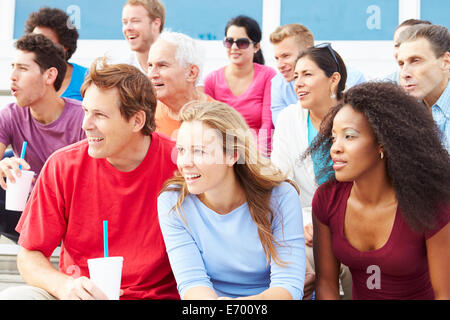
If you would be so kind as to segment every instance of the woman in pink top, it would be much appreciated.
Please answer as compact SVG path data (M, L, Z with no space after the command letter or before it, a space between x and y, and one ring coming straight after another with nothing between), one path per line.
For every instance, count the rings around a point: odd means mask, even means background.
M313 142L312 153L334 163L327 169L334 172L333 178L319 187L316 192L312 203L314 234L313 240L316 265L316 298L321 299L339 299L338 275L340 262L347 265L351 271L353 284L353 299L450 299L450 258L449 254L450 232L450 157L440 140L439 131L429 110L395 84L387 82L368 82L349 89L344 95L343 103L333 108L323 120L318 138Z
M230 64L210 73L205 79L205 93L216 100L224 102L236 109L244 118L257 137L259 150L265 156L269 156L271 149L271 136L273 127L270 108L270 96L271 80L276 74L275 70L264 65L264 59L260 48L261 32L259 25L254 19L246 16L239 16L230 20L225 29L226 37L223 42L226 48Z

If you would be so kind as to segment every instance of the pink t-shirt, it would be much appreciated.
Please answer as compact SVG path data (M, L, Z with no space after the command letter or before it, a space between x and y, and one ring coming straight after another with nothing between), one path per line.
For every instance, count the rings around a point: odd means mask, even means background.
M73 99L63 98L65 101L65 106L63 111L57 120L47 125L41 124L32 117L29 107L20 107L15 103L10 104L0 110L0 142L7 146L11 144L13 150L16 157L20 157L23 142L27 140L27 147L25 156L25 160L30 164L32 170L38 175L48 157L55 151L61 148L81 140L85 138L85 133L82 127L84 112L81 106L81 102Z
M250 128L254 130L257 137L259 149L264 155L270 155L271 147L271 139L273 126L270 107L271 103L271 79L276 75L276 71L272 68L267 66L254 63L254 76L252 82L242 95L236 96L232 93L225 78L225 66L219 69L210 73L205 79L205 93L212 97L213 99L224 102L233 107L243 116Z
M329 227L332 239L332 247L335 257L342 263L348 266L351 272L353 285L353 300L375 300L380 299L397 300L434 299L434 294L430 279L426 247L426 240L430 238L449 223L450 211L448 207L443 210L436 226L433 230L423 233L414 232L406 222L401 211L397 210L392 230L387 242L379 249L361 252L352 246L345 236L344 231L344 222L347 203L352 187L353 182L339 182L333 181L320 186L315 193L312 204L313 213L319 221Z

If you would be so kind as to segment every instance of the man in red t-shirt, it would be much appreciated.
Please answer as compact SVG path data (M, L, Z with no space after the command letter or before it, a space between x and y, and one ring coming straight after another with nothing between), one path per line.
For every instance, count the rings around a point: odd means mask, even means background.
M22 277L31 286L10 288L0 294L0 298L95 299L107 298L88 277L87 259L103 257L103 242L102 221L108 220L109 256L120 256L124 257L121 286L123 299L179 299L158 221L156 200L163 183L172 176L177 167L172 160L173 142L155 133L154 115L156 100L151 84L146 76L130 65L108 65L103 61L95 61L82 87L84 117L83 126L87 139L59 150L50 157L44 166L17 228L20 234L19 243L22 247L17 257L18 267ZM61 242L61 249L59 271L52 266L48 258Z

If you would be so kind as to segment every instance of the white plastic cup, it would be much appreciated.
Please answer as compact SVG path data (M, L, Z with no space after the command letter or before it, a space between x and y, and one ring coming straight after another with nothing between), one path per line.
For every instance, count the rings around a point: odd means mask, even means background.
M105 293L109 300L119 300L120 294L121 279L122 275L123 257L102 257L104 258L87 259L89 271L91 281L104 293Z
M21 170L21 176L17 177L13 171L12 173L15 179L15 183L13 183L7 178L7 186L5 202L5 209L15 211L23 211L29 196L32 184L32 182L35 172L25 170Z

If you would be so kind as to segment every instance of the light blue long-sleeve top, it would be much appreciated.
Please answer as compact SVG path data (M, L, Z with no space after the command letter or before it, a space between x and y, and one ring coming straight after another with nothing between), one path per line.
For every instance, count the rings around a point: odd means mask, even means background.
M437 125L442 132L443 136L443 143L448 152L450 153L450 80L449 80L445 89L439 98L436 102L432 107L432 115Z
M272 226L273 236L281 244L276 246L277 252L282 261L290 263L284 267L278 265L272 260L267 264L256 226L251 217L247 203L224 215L216 213L200 201L196 195L189 194L182 203L182 212L186 225L178 213L172 209L177 202L178 192L172 191L163 192L158 198L158 212L160 224L170 262L182 300L188 289L198 286L204 286L213 289L219 296L238 297L258 294L270 287L282 287L289 291L293 299L301 299L303 295L305 272L305 247L302 219L301 206L297 192L289 183L284 182L272 191L271 206L275 214Z

